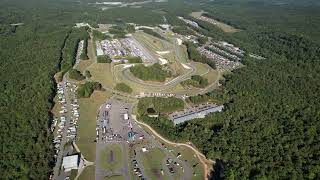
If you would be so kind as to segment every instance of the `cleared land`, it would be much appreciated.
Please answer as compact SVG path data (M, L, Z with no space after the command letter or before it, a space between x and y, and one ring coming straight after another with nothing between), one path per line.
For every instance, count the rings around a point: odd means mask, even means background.
M202 12L192 12L191 15L192 17L205 21L214 25L218 27L224 31L224 32L229 33L234 33L240 31L240 30L233 27L229 25L222 22L218 21L214 19L203 16L202 17Z
M204 75L203 76L203 77L208 79L209 84L216 82L218 78L219 79L220 78L218 70L210 69L208 73Z
M201 75L202 76L207 74L212 70L213 70L211 67L206 64L195 62L194 64L196 68L196 70L197 70L195 74L197 75Z
M76 142L78 146L81 150L81 152L87 160L91 161L95 161L95 157L96 148L95 150L96 145L94 141L96 137L96 130L95 132L96 125L96 121L97 111L102 103L106 101L107 98L111 97L110 93L106 91L95 91L91 96L90 98L79 98L80 113L77 142L76 140Z
M174 146L169 144L156 136L155 135L156 140L163 144L164 144L164 146L171 150L174 156L177 156L177 153L180 153L182 156L178 159L182 160L186 160L189 163L192 168L194 174L192 178L192 180L203 180L204 178L204 173L203 175L204 169L204 168L202 164L200 162L198 158L193 151L189 148L188 148L181 146ZM152 133L148 128L144 128L145 130L146 131L152 134ZM206 165L211 166L213 165L208 163L208 164Z
M122 161L123 163L122 151L118 144L108 144L105 149L104 148L101 152L101 167L102 167L109 170L113 170L121 168L123 165Z
M92 76L91 79L94 81L96 81L102 84L103 87L107 87L111 88L115 86L114 77L113 79L112 70L112 64L108 63L93 63L88 69L90 72Z
M143 163L143 166L145 170L148 177L152 179L168 179L168 177L165 172L161 173L162 166L162 162L165 157L165 154L158 148L152 148L154 149L149 149L149 151L147 152L141 152L141 159Z

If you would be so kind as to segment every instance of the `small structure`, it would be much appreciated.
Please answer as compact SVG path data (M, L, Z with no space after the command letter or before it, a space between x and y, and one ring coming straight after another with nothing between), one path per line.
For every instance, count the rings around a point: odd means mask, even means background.
M146 147L142 147L142 152L147 152L148 151Z
M129 118L128 114L126 112L124 115L124 120L128 120Z
M105 54L104 53L102 49L101 45L99 41L96 41L96 50L97 56L101 56Z
M78 154L74 155L63 157L63 161L62 166L63 167L65 172L68 172L72 170L73 169L78 169L80 164L80 156L81 155Z

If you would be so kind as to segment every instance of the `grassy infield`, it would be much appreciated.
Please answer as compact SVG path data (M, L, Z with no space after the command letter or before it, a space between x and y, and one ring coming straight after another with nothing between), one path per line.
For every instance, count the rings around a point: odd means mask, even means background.
M102 103L111 96L111 92L106 91L94 92L90 98L79 99L80 113L77 144L81 150L86 159L90 161L95 161L95 145L94 141L96 134L95 130L97 110ZM112 64L94 64L89 60L80 63L78 66L79 70L84 71L88 66L88 70L92 73L92 80L100 82L105 87L115 87L115 82L111 72ZM144 155L142 159L147 171L148 175L157 179L154 172L155 168L160 171L162 159L166 156L158 149L154 149ZM152 37L147 35L145 36L138 35L142 42L149 46L153 52L158 51L165 51L172 48L169 43L165 42L160 43L160 41L153 43ZM206 65L198 63L196 64L197 70L196 74L204 75L211 82L215 81L217 72ZM173 148L175 153L179 152L182 154L182 158L190 162L191 166L198 163L197 158L193 156L193 152L189 149L183 148L177 148L167 145L168 148ZM94 175L95 170L94 166L89 166L84 170L79 179L91 179ZM203 179L203 170L200 164L194 168L194 170L198 176L194 177L196 179ZM103 162L102 166L106 168L111 168L121 166L121 163L111 164L106 163L106 161L101 161ZM166 55L166 57L170 63L176 63L179 57L175 57L170 53ZM141 85L135 85L131 82L131 87L137 92L145 90L145 87L138 87ZM179 91L184 89L179 85L176 87L172 88L168 91L174 92ZM110 179L119 180L124 178L121 176L105 178ZM115 74L121 82L122 80L118 73L119 73L115 67ZM107 150L103 152L102 157L107 157L109 151ZM121 155L117 153L115 154L116 159L122 159ZM120 150L115 147L108 147L114 149L116 153ZM167 177L163 175L163 179L167 179ZM91 48L88 48L89 52L90 53ZM151 41L154 45L150 45ZM184 59L183 62L188 60Z

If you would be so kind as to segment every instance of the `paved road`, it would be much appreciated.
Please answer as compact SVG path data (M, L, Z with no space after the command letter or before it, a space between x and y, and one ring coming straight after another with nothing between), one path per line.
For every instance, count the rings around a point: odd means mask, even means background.
M64 179L64 174L62 169L59 176L59 169L61 169L62 164L62 160L64 156L66 151L64 148L67 141L67 129L69 128L71 116L71 108L72 110L70 103L69 90L67 86L64 84L67 82L65 78L63 78L63 80L61 83L64 89L64 94L66 99L68 112L64 115L66 116L66 120L64 128L62 130L62 138L60 146L60 150L58 154L56 165L54 168L54 173L53 180L62 179Z
M187 79L191 77L196 71L196 69L193 65L189 63L189 67L192 69L190 71L173 79L168 82L164 83L156 83L158 84L153 83L149 83L145 81L132 77L129 73L129 67L123 68L122 73L125 78L130 81L132 81L138 84L145 85L143 86L148 86L152 88L161 88L160 92L161 91L163 91L166 89L174 87L174 86L182 81ZM123 65L117 65L120 66L125 66Z
M131 37L132 42L141 50L146 57L148 62L149 63L153 63L151 64L159 62L160 61L156 58L158 57L153 56L146 47L145 47L137 40L133 37Z
M127 148L127 138L129 130L130 130L127 125L127 120L124 119L123 114L126 113L130 114L132 112L132 108L130 104L123 103L119 101L115 100L111 98L107 102L100 106L99 112L97 118L97 123L99 130L99 136L98 140L96 144L96 170L95 174L96 180L102 180L105 176L118 175L120 174L125 177L126 180L130 180L128 163L129 164ZM113 144L114 143L119 145L121 149L123 160L123 167L112 171L107 170L99 166L102 160L100 156L101 151L102 151L109 145ZM111 104L111 108L106 109L106 104ZM106 128L107 133L103 133L103 128ZM114 139L109 139L106 137L111 137ZM116 134L121 136L114 137ZM106 115L105 112L109 112Z

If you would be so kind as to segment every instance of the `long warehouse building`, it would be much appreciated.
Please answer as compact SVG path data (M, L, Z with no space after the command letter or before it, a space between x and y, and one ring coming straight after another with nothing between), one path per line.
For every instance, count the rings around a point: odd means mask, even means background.
M171 120L173 121L175 125L178 124L183 123L183 122L198 118L203 118L210 113L217 112L221 112L223 110L224 106L223 105L217 106L215 106L211 105L213 106L208 106L204 108L199 109L195 111L190 111L186 113L177 115L171 116Z

